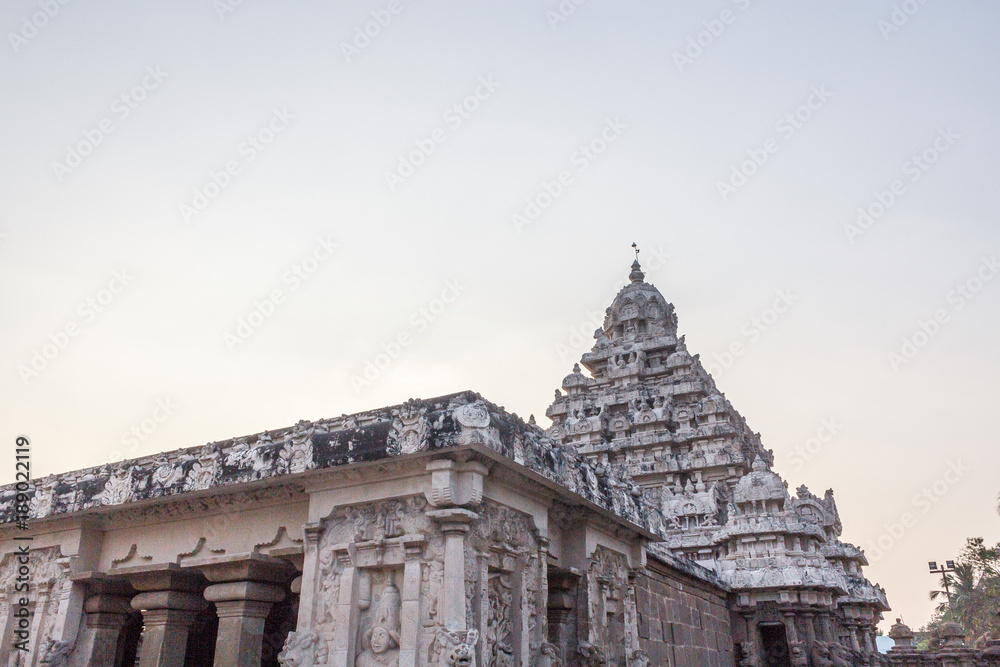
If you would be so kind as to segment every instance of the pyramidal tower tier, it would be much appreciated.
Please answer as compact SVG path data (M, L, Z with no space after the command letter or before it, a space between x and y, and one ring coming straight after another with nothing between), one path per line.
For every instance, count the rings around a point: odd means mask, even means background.
M771 453L763 449L759 437L723 395L696 356L689 353L683 336L677 336L677 317L673 308L653 285L645 282L638 260L633 264L628 283L607 310L604 326L595 332L596 345L580 359L592 377L585 376L576 365L546 413L553 423L548 434L554 441L575 446L582 455L605 465L624 466L649 502L663 507L670 547L698 561L714 559L713 536L727 520L727 504L739 479L749 472L755 458L771 464Z
M564 380L546 414L553 422L547 433L554 442L569 447L614 478L628 480L645 505L655 508L661 524L648 528L663 537L666 549L711 569L737 594L737 611L746 619L745 629L736 628L742 655L755 665L767 649L755 627L784 618L793 651L836 650L845 645L862 654L874 654L874 626L888 608L884 591L866 580L861 569L868 564L861 549L839 540L842 528L832 489L821 499L802 485L791 498L786 483L772 470L773 456L717 387L713 379L678 334L675 309L645 277L637 260L632 264L629 280L607 309L603 326L595 331L595 344Z

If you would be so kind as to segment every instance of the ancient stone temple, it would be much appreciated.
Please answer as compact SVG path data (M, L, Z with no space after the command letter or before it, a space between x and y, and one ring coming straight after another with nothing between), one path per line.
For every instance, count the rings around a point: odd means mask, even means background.
M888 606L883 591L863 578L864 554L840 540L841 526L832 491L819 498L801 486L793 498L771 467L772 457L678 336L675 310L644 277L637 262L595 336L595 346L567 378L547 412L553 424L546 430L468 391L293 426L0 488L0 664L132 666L265 665L352 667L573 667L875 665L874 626Z

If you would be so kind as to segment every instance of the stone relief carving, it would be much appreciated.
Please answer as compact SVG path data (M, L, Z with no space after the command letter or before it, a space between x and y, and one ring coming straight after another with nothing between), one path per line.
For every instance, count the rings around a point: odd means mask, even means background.
M440 667L476 667L476 658L475 647L479 639L479 632L475 629L464 631L459 631L440 628L431 647L428 664Z
M427 411L426 407L411 399L401 406L393 421L387 440L387 448L391 453L400 454L409 454L425 450L428 447L431 433L431 426L426 416Z
M630 650L630 655L628 661L628 667L650 667L650 660L646 651L639 649Z
M125 503L132 499L133 495L132 482L132 472L131 467L125 465L121 465L112 471L111 475L106 483L100 498L102 504L107 505L115 505Z
M284 439L284 444L279 454L279 459L284 470L291 474L304 472L315 467L314 458L312 436L313 431L311 422L301 421L296 424L291 433L287 434Z
M356 660L356 667L398 667L399 653L401 598L399 590L396 586L394 572L390 569L387 574L388 580L378 597L378 601L373 614L361 623L359 629L360 636L358 644L361 650ZM383 573L373 573L367 575L373 577ZM367 599L364 603L371 603Z
M288 634L283 648L278 657L279 664L283 667L311 667L328 664L328 645L313 631L297 632L292 631Z
M512 617L513 583L511 574L502 572L490 572L488 586L488 616L486 628L486 649L484 653L484 667L513 667L515 661L513 623Z
M44 646L40 663L55 666L64 665L68 663L68 658L73 649L73 645L68 642L56 640L47 636Z
M219 449L214 445L207 445L200 450L185 479L184 486L184 491L204 490L212 487L218 474L220 453Z
M55 489L58 483L58 479L51 475L37 482L36 481L35 492L29 504L29 511L31 515L40 518L48 516L52 509L55 495Z
M588 642L580 642L578 649L581 659L581 664L585 667L608 667L608 658L602 649Z
M539 647L539 659L536 667L564 667L564 663L560 656L556 646L544 640Z
M460 426L470 429L481 429L490 426L490 415L485 405L480 400L457 407L453 414L456 421Z

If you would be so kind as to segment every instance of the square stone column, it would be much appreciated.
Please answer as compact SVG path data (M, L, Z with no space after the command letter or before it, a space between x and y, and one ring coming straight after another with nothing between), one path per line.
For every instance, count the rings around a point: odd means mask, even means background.
M262 644L265 621L273 603L283 600L285 596L285 589L278 585L248 581L212 584L205 589L204 596L207 601L215 603L219 621L214 661L215 667L259 667L261 662Z
M138 593L131 600L132 609L142 612L144 626L141 652L138 658L138 667L183 667L189 630L196 620L198 612L207 605L200 593L204 585L204 579L193 573L181 572L179 566L173 563L157 565L143 565L116 569L114 574L127 580Z
M205 602L201 596L194 593L174 590L138 593L131 601L132 608L142 612L144 625L141 654L139 658L139 667L183 667L189 630L195 621L198 612L205 607Z
M294 568L286 561L254 553L190 558L185 561L183 569L198 572L211 583L204 591L204 599L215 604L219 621L214 661L216 667L260 667L265 620L273 604L284 599L287 593L287 584L294 574Z
M441 530L445 537L444 572L444 624L447 629L462 631L467 630L466 609L465 555L464 551L465 537L470 528L469 524L478 519L479 515L469 510L458 508L449 508L427 511L426 515L440 522Z
M87 654L85 663L90 667L115 667L119 637L122 629L131 612L130 597L107 594L96 594L86 599L84 606L86 617L87 643L84 649Z

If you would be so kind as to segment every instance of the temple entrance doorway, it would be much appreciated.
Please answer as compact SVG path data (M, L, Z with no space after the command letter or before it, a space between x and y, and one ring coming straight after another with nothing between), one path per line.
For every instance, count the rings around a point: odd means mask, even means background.
M763 664L767 667L791 667L789 655L789 649L784 625L780 623L762 624L758 626L761 641Z

